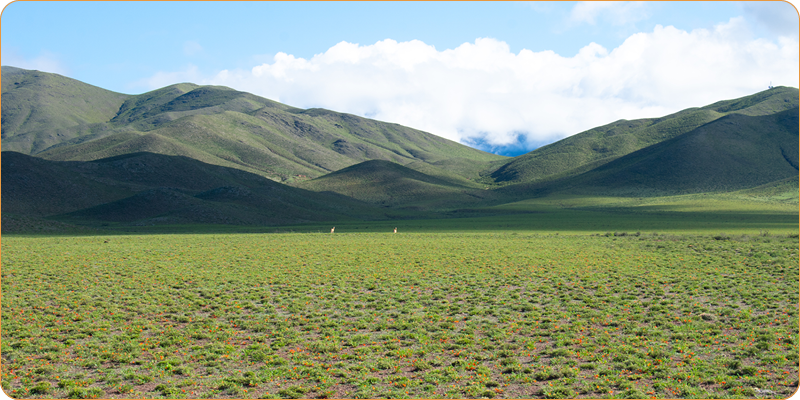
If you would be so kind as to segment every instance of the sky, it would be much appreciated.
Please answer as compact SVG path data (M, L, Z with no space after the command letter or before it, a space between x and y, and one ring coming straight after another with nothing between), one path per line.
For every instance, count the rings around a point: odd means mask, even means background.
M616 120L656 117L766 90L769 85L799 87L798 12L791 3L776 1L730 2L369 2L85 2L16 1L5 6L0 17L1 64L56 73L116 92L138 94L180 82L228 86L300 108L319 107L405 125L488 151L506 155L518 155L563 138Z

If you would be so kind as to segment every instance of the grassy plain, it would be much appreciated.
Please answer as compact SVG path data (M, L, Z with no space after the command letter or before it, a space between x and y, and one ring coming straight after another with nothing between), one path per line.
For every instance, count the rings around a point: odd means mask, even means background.
M323 233L120 235L95 236L3 237L2 282L2 388L14 398L275 398L650 398L786 398L798 387L798 242L795 220L770 231L745 229L726 234L672 230L661 232L547 231L488 229L481 231L399 232Z
M403 219L387 221L347 221L266 228L250 228L252 232L322 233L330 230L331 225L336 225L336 232L389 232L396 226L402 232L482 232L509 231L590 235L609 232L656 232L683 235L688 233L709 235L724 234L750 235L767 234L789 235L798 233L797 185L788 188L782 188L774 193L742 191L738 192L641 198L561 195L556 195L494 206L471 209L461 209L447 213L450 218L430 219ZM170 232L183 232L189 227L163 226L145 228L149 231ZM210 231L241 231L249 228L228 228L207 226Z

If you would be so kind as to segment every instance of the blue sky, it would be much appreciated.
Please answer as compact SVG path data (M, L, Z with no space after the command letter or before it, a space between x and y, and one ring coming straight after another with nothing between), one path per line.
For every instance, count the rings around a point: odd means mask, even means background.
M798 15L793 6L784 2L204 2L50 2L22 1L9 4L3 11L1 24L2 64L57 73L117 92L136 94L179 82L226 85L302 108L321 107L403 124L500 153L518 153L614 120L656 116L766 89L769 83L798 87Z

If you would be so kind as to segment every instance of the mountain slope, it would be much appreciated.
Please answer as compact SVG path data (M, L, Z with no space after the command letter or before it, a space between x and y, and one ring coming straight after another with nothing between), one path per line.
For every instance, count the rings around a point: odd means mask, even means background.
M2 215L57 218L69 222L103 221L129 224L180 223L215 223L245 225L271 225L347 219L386 219L385 212L361 202L331 193L316 193L284 185L248 172L203 163L189 158L147 153L136 153L87 162L62 162L45 160L15 152L2 152Z
M598 194L622 196L658 196L689 193L737 191L791 178L797 179L798 173L798 125L798 107L774 114L755 116L733 113L697 128L687 133L628 154L583 173L549 181L516 185L505 188L501 192L519 194L536 192L543 194L558 192L577 194Z
M528 182L578 174L632 152L684 134L713 121L730 114L739 114L753 116L768 115L798 106L798 90L794 88L779 87L734 100L721 101L704 107L684 110L664 117L628 121L622 120L577 134L513 159L493 172L491 177L500 182Z
M120 106L129 96L92 86L60 75L3 66L2 71L2 150L11 150L31 154L39 152L55 144L100 130L106 129L103 124L115 116Z
M135 189L130 186L111 186L81 174L82 167L76 162L58 163L11 151L3 151L1 160L2 188L0 192L2 196L0 203L3 215L8 213L40 217L73 211L126 197L135 193Z
M798 89L776 88L753 95L686 110L660 118L619 121L578 134L519 157L509 158L486 153L407 127L320 109L302 110L230 88L182 83L134 96L120 95L51 74L3 67L4 144L39 143L21 151L37 157L3 151L3 213L12 216L60 218L70 221L103 221L122 224L176 223L283 224L339 219L374 219L466 215L453 210L479 208L556 193L576 195L642 196L747 190L798 177ZM21 117L18 99L26 99L30 116ZM63 82L59 89L47 92L50 82Z
M464 185L455 180L428 175L389 161L373 160L357 164L307 182L303 182L300 186L317 192L326 191L334 192L367 202L387 207L398 207L432 211L495 202L499 197L491 191L477 189L468 182Z
M587 185L634 190L646 189L679 192L715 192L739 190L756 186L798 175L798 107L775 114L762 116L750 116L739 114L731 114L667 142L657 144L598 168L584 178Z
M398 125L369 120L351 115L331 112L317 113L292 112L275 107L266 106L246 113L228 110L207 114L194 110L177 118L163 114L147 117L146 122L161 121L148 131L135 132L139 137L113 135L71 146L57 147L38 155L52 160L88 160L127 153L138 149L173 155L183 155L215 164L239 168L284 181L293 181L300 175L315 177L364 161L378 159L407 164L416 161L430 163L461 159L468 160L467 165L501 159L504 157L481 152L442 138ZM143 135L164 143L158 146L141 143ZM468 170L456 170L455 173L469 174ZM143 127L144 122L132 126ZM471 175L477 177L477 170Z
M243 113L248 113L266 107L288 110L296 110L291 107L247 93L220 86L200 86L189 83L182 83L155 90L141 95L131 97L122 104L116 116L110 121L112 125L117 126L131 125L136 129L142 131L149 131L165 123L185 116L201 114L205 115L216 114L226 111L233 111Z
M289 182L316 177L368 160L377 159L426 167L420 164L449 163L448 174L474 179L494 162L506 158L477 150L412 128L321 109L302 110L247 93L220 86L200 86L188 83L177 84L135 96L120 95L71 80L59 91L49 91L46 81L68 82L66 78L54 74L3 67L4 96L7 81L28 79L33 83L25 87L31 109L41 110L52 117L46 125L22 116L20 89L11 90L8 98L3 97L3 119L14 122L9 127L8 145L3 148L57 161L87 161L142 151L190 157L208 163L245 170L279 181ZM82 106L90 103L97 112L89 116ZM21 145L30 141L35 130L36 145ZM58 121L76 119L72 125ZM60 108L46 107L50 103L58 104Z

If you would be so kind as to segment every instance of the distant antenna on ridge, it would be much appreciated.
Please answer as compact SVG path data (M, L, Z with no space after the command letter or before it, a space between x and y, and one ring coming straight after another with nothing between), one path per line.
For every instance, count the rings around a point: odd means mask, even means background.
M770 85L768 87L769 89L773 89L773 87L771 82L770 80Z

